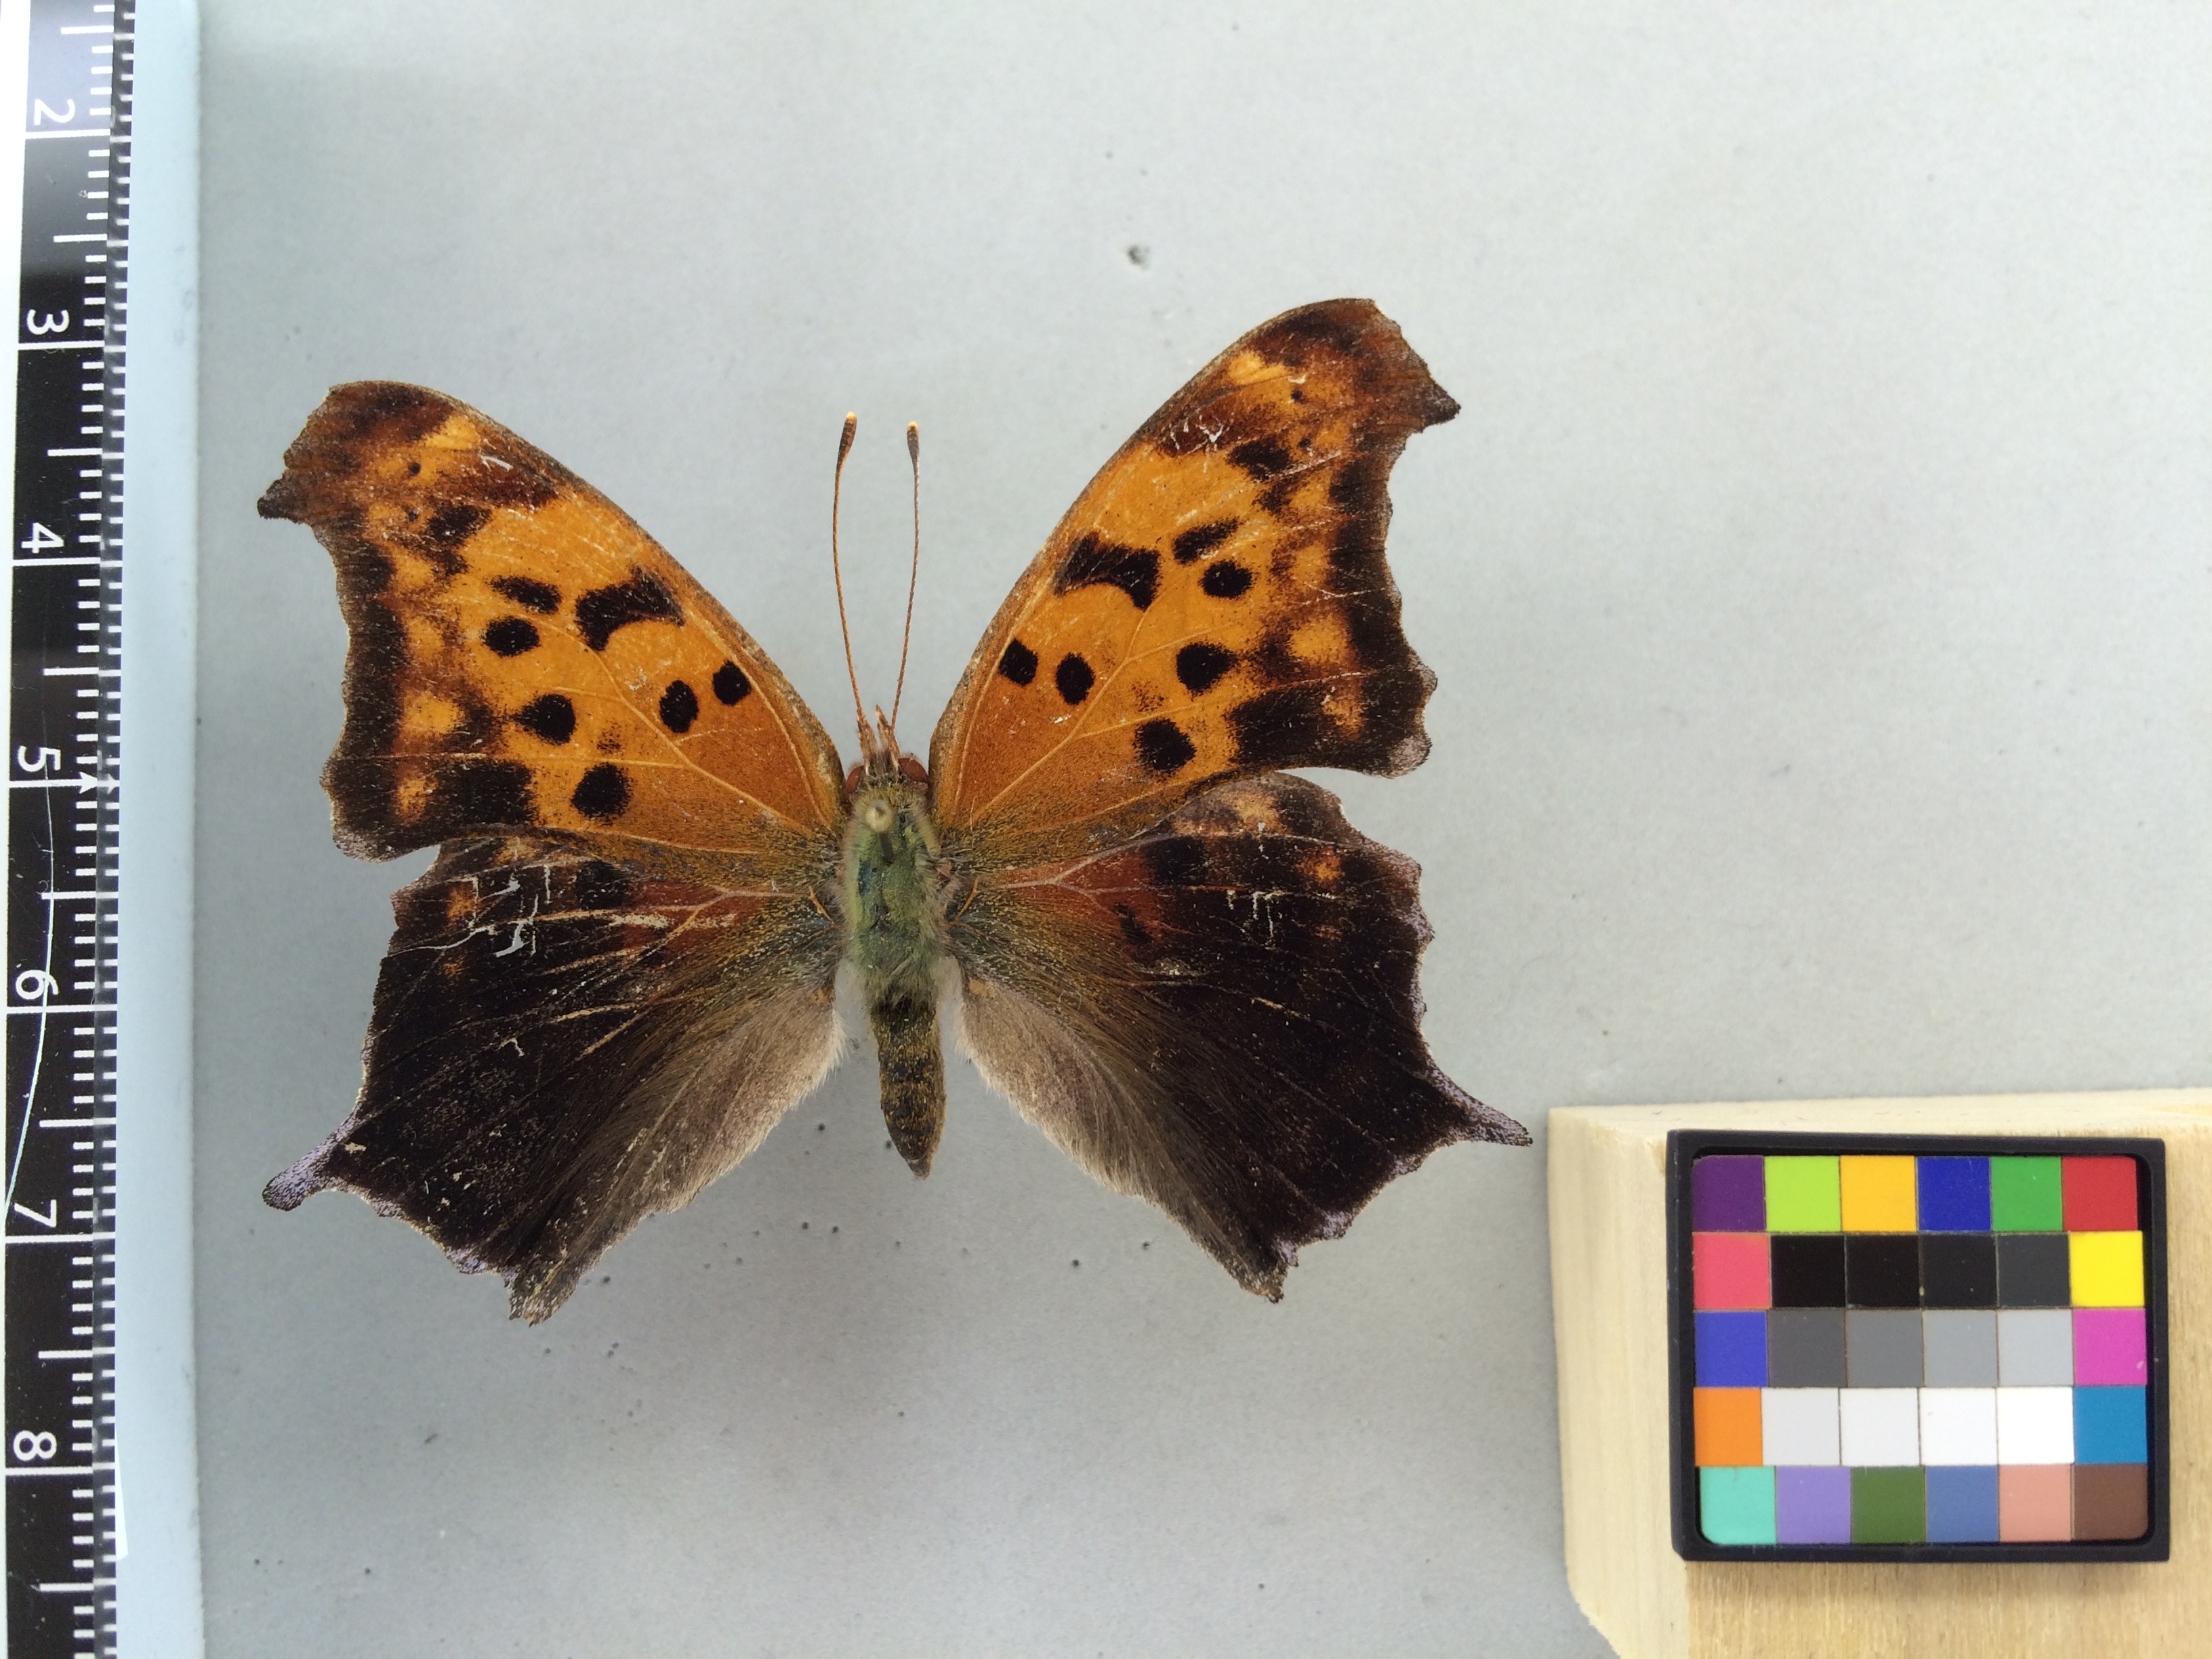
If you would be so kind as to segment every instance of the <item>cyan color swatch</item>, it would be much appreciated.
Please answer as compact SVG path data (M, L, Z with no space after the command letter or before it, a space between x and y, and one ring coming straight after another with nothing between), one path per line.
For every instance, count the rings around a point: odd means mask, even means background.
M2087 1387L2073 1389L2075 1417L2075 1462L2083 1464L2144 1463L2148 1457L2146 1389L2132 1387Z
M1700 1526L1707 1540L1717 1544L1771 1545L1776 1543L1774 1469L1751 1466L1747 1468L1710 1468L1700 1470Z

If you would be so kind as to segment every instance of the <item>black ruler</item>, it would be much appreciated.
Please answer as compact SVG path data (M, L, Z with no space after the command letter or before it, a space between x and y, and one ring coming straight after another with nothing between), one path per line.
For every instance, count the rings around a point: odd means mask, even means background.
M114 1448L118 836L122 702L123 465L133 15L132 1L27 0L11 26L27 28L9 596L12 645L8 744L4 1328L0 1329L4 1387L6 1650L9 1659L112 1654L116 1650L116 1570L123 1543Z

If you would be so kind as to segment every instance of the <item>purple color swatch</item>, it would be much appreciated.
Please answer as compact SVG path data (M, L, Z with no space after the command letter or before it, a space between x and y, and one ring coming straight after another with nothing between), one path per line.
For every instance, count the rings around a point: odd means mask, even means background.
M2147 1384L2145 1311L2141 1308L2078 1308L2074 1310L2075 1381L2077 1385L2143 1387Z
M1698 1158L1692 1169L1693 1229L1698 1231L1759 1232L1765 1231L1765 1175L1764 1156L1709 1156Z
M1851 1540L1850 1507L1850 1469L1846 1467L1784 1467L1776 1470L1776 1540L1779 1545L1849 1544Z

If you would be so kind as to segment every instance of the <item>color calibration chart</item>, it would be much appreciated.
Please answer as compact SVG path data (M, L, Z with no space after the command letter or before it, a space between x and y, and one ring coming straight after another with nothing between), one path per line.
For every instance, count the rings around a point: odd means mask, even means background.
M2166 1556L2163 1148L2157 1141L1881 1139L1680 1133L1668 1157L1676 1547L1692 1559L2161 1559Z

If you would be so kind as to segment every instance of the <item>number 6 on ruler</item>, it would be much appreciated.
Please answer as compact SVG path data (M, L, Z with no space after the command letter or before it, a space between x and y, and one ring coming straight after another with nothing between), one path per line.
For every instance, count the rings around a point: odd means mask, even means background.
M60 990L58 981L50 974L41 969L26 969L16 975L14 983L15 994L27 1003L40 1001Z

